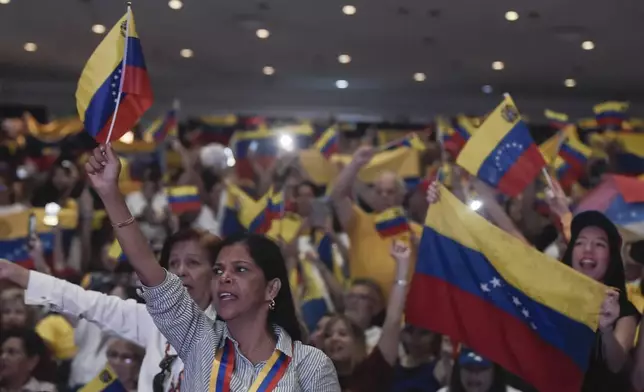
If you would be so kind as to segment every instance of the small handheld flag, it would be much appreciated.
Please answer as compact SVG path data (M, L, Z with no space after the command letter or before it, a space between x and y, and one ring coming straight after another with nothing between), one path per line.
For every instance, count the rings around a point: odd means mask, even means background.
M177 136L178 132L178 112L179 106L178 101L174 101L173 108L166 113L164 117L158 119L151 124L144 132L144 140L159 143L164 141L167 136Z
M596 116L597 124L602 128L608 130L620 130L624 121L626 120L626 112L629 107L629 102L624 102L608 101L594 106L593 110Z
M201 209L201 201L197 187L193 186L179 186L179 187L166 188L167 199L168 197L168 203L173 214L179 215L191 211L197 211Z
M407 218L404 213L403 209L399 207L395 207L386 210L377 215L375 219L376 230L382 238L387 238L392 237L409 232L410 226Z
M115 372L107 365L98 375L87 384L78 391L81 392L127 392L127 390L123 384L119 381Z
M522 192L540 173L545 165L545 161L539 149L533 140L512 99L509 95L505 95L502 103L487 117L485 121L472 136L459 155L456 163L489 185L499 190L509 196L515 196Z
M562 129L570 124L568 115L563 113L556 112L548 109L546 109L544 113L545 116L548 120L551 127L555 129Z
M121 247L119 242L115 239L110 248L108 252L108 257L114 260L119 263L127 261L127 258L124 253Z
M327 160L330 156L338 152L338 132L336 126L332 126L326 130L314 144L314 148L320 152Z
M151 106L153 99L149 78L141 46L130 5L128 5L126 14L121 18L95 50L83 69L76 92L77 109L86 131L100 143L117 140L130 129Z
M400 139L387 144L379 148L379 150L384 151L390 151L402 147L412 148L418 151L424 151L426 147L422 140L418 136L416 133L412 133Z

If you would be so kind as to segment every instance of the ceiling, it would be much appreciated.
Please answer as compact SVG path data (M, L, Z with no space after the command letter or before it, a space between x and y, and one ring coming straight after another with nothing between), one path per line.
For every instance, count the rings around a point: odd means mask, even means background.
M150 117L169 108L175 96L181 100L182 115L202 115L228 112L267 114L382 116L386 119L419 118L462 112L479 115L493 108L503 92L511 92L523 113L539 117L545 107L581 116L590 116L593 103L616 98L631 101L634 114L644 114L644 80L641 66L644 29L644 4L636 0L620 0L611 3L579 0L542 0L538 2L459 0L297 0L236 1L232 0L185 0L181 11L170 10L167 0L133 0L134 12L156 98ZM0 9L0 103L45 104L56 114L69 114L75 110L74 92L81 69L102 37L91 32L91 25L101 23L110 28L125 11L124 3L113 0L12 0ZM354 16L343 15L341 7L349 2L358 8ZM266 41L256 38L255 29L266 28L272 33ZM517 11L521 17L514 23L503 18L507 10ZM597 46L592 52L580 49L583 40L593 40ZM178 55L182 48L192 48L195 57L186 60ZM336 60L340 53L350 54L353 61L345 66ZM334 87L336 79L347 79L350 87L342 91ZM498 59L506 63L503 71L493 71L490 64ZM39 49L32 53L22 50L25 42L35 42ZM428 75L424 83L415 82L411 76L418 71ZM576 88L567 88L562 84L565 78L576 78ZM262 75L263 66L275 66L275 76ZM481 91L482 85L491 85L495 91L487 96Z

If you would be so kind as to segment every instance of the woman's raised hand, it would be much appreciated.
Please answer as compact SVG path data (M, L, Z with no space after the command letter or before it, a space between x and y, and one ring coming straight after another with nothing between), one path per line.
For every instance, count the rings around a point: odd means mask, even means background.
M426 196L428 204L433 204L439 201L440 197L440 191L439 187L440 183L437 181L433 181L430 185L427 190L427 194Z
M96 191L100 194L104 194L118 189L118 179L121 168L121 163L110 145L101 145L94 149L85 165L85 169L88 175L90 182Z

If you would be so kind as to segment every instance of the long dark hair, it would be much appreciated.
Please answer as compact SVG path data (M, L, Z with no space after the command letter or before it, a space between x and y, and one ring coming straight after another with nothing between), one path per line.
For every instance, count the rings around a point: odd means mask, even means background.
M506 392L507 388L506 375L505 371L498 365L494 363L493 368L494 375L492 384L488 392ZM448 392L467 392L463 385L461 381L460 371L461 367L457 360L454 364L450 381L448 389Z
M299 320L296 315L296 311L290 287L286 264L280 248L277 244L265 236L257 234L243 233L228 236L216 245L215 260L222 248L237 244L244 244L247 248L252 260L262 269L266 282L276 278L281 281L281 287L277 295L274 299L275 303L275 308L269 312L268 319L268 324L277 324L289 334L292 340L302 340L302 332Z
M38 356L39 360L31 376L41 381L56 382L56 366L52 359L49 349L44 341L34 330L25 328L17 328L3 331L2 337L0 339L0 345L3 345L9 338L16 338L20 340L26 353L27 357L31 358Z
M620 291L620 305L622 305L622 301L626 299L625 276L624 268L621 253L622 239L615 225L604 215L597 211L588 211L578 214L573 220L571 226L571 238L561 261L572 268L572 255L575 243L581 231L587 227L596 227L604 231L607 235L609 251L609 264L603 279L602 283L610 287L614 287Z

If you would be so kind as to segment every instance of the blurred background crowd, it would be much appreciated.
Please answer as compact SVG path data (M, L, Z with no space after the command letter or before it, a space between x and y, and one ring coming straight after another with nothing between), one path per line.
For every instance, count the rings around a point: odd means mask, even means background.
M407 242L417 246L428 207L427 191L432 181L440 181L462 201L491 222L553 258L562 260L569 240L559 219L562 209L574 211L601 210L618 228L623 241L621 252L628 298L640 314L644 308L642 274L644 270L644 167L644 120L636 117L626 102L597 100L597 106L573 104L573 113L589 113L579 119L538 106L541 101L530 99L530 116L523 117L542 153L559 194L552 198L546 178L539 178L510 198L456 165L458 155L494 106L488 95L501 88L519 85L484 83L481 101L450 99L423 115L422 93L378 117L378 100L363 93L356 101L376 108L366 115L353 114L351 104L337 110L278 110L256 98L242 114L226 113L227 104L209 106L193 95L180 102L169 95L152 111L160 116L143 118L111 143L124 166L118 183L130 209L165 268L178 275L196 302L210 298L211 261L195 256L195 249L206 249L214 239L245 231L265 234L278 242L288 263L291 286L307 342L323 350L335 363L341 383L366 391L532 391L537 389L483 356L438 333L405 323L405 298L391 294L401 276L411 277L413 266L396 265L388 251L394 236L377 226L393 210L406 220ZM42 94L21 82L19 69L25 58L9 51L6 82L0 74L0 258L61 280L32 279L26 291L0 279L0 391L100 391L115 378L126 391L180 391L182 375L175 353L157 332L147 333L147 317L115 309L143 302L135 292L139 283L117 241L100 199L87 182L84 165L96 142L83 122L52 90ZM644 389L644 371L637 371L635 347L619 371L629 388ZM254 39L265 40L271 35L263 19L245 15L243 28L257 30ZM274 63L251 62L267 78L278 77L290 53ZM584 28L558 32L591 52L596 44L584 38ZM26 7L21 0L0 0L0 24L7 28L10 6ZM140 35L149 27L160 37L164 33L144 14L155 7L142 5ZM180 79L160 89L178 89L192 69L187 65ZM199 60L199 49L182 48L181 58ZM435 78L420 70L411 77L416 85ZM353 79L331 82L331 89L352 89ZM411 17L414 6L401 6L394 9L399 18ZM435 22L443 16L439 8L426 9L427 18ZM276 87L273 81L249 80L264 91ZM508 10L502 23L518 23L519 13ZM454 60L442 65L462 73L463 62ZM353 5L343 6L342 17L359 15ZM571 76L558 85L573 90L578 81ZM274 2L261 2L254 12L269 12ZM33 41L23 46L30 55L41 53ZM352 57L340 51L337 62L348 66ZM171 13L183 9L183 2L169 1ZM532 22L542 18L538 11L525 10ZM434 47L437 38L424 36L422 45ZM105 294L121 300L95 297L81 289ZM492 62L494 72L505 70L504 61ZM104 35L106 27L96 22L91 30ZM154 47L150 51L157 64L162 57ZM414 115L395 116L407 106ZM589 75L572 66L572 74ZM26 90L15 93L12 82ZM234 106L244 106L237 94ZM446 116L431 115L444 108ZM90 7L98 15L102 6Z

